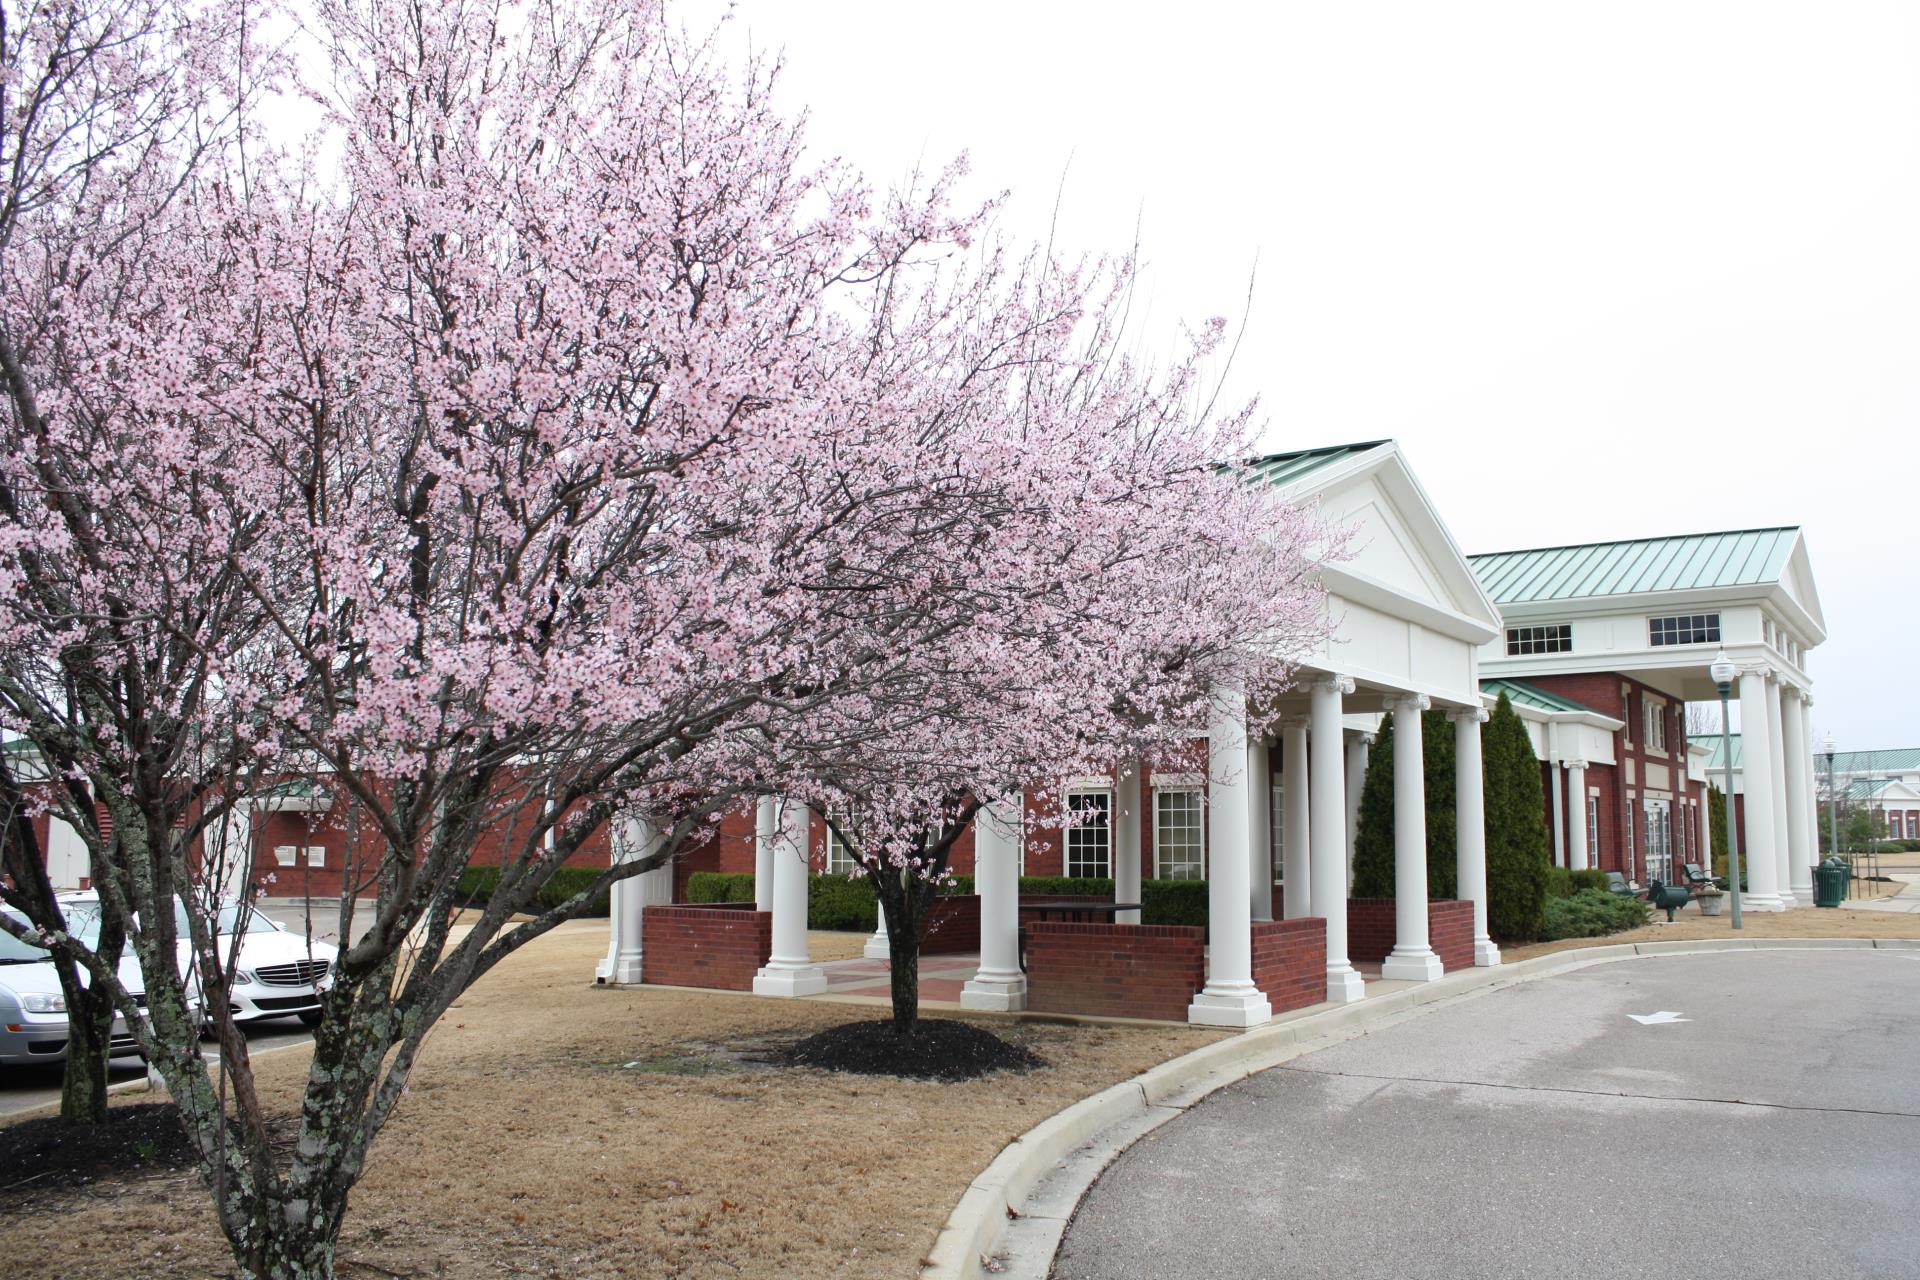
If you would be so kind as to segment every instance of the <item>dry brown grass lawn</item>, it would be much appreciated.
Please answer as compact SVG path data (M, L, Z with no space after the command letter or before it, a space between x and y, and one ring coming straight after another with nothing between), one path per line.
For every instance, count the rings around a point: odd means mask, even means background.
M581 923L539 940L477 986L432 1035L407 1100L376 1145L342 1237L342 1275L470 1278L510 1276L757 1277L910 1277L966 1185L1010 1139L1077 1099L1220 1036L1183 1027L1095 1026L1000 1018L991 1024L1051 1064L1032 1074L942 1085L773 1068L735 1057L879 1011L842 1005L654 989L595 989L586 978L605 945L604 926ZM95 1280L132 1275L170 1279L224 1274L226 1254L202 1187L191 1175L172 1175L35 1198L29 1188L0 1199L0 1253L7 1273ZM305 1050L284 1050L258 1062L263 1092L290 1110L304 1081ZM815 935L816 958L859 954L859 935Z

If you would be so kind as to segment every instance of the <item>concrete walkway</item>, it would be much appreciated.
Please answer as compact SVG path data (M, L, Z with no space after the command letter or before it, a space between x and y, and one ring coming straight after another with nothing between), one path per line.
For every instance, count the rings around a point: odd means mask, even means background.
M1860 950L1657 956L1586 968L1486 993L1307 1055L1228 1087L1151 1132L1119 1157L1081 1202L1055 1261L1055 1280L1257 1277L1450 1278L1677 1276L1748 1280L1761 1275L1912 1276L1920 1253L1920 1087L1920 952Z
M1848 908L1904 913L1920 913L1920 877L1911 873L1899 872L1888 872L1889 876L1901 886L1890 895L1872 899L1850 899L1843 904Z

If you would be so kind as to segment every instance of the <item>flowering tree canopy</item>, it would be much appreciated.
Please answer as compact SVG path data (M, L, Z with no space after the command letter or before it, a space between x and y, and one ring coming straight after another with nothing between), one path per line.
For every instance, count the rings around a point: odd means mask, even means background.
M434 1022L478 975L622 878L661 863L724 808L769 789L860 812L873 865L938 867L972 806L1054 764L1135 756L1197 723L1210 688L1276 689L1319 622L1305 557L1320 532L1220 462L1245 454L1247 415L1208 416L1194 384L1217 327L1168 373L1138 369L1118 353L1130 269L1007 253L984 234L987 210L953 211L954 170L883 199L841 165L811 165L761 63L734 70L667 24L657 2L320 0L308 31L275 45L271 12L108 1L5 14L9 95L28 66L95 68L29 105L7 98L9 177L0 351L8 391L0 474L0 726L29 738L54 783L52 800L89 837L106 914L134 939L151 1010L136 1008L101 955L56 936L116 1002L184 1111L237 1259L251 1275L329 1275L346 1200ZM351 835L334 968L293 1152L272 1149L208 921L217 894L247 882L246 846L223 841L269 784L322 776ZM534 906L558 866L630 809L654 814L668 838L557 906ZM188 898L193 966L221 1031L220 1082L203 1061L172 926L172 898ZM482 844L499 851L500 889L457 927L459 878ZM318 107L315 138L297 145L261 130L290 101Z

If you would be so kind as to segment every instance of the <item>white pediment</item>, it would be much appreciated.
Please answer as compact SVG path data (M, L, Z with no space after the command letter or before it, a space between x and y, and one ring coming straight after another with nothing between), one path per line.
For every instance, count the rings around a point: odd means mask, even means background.
M1368 451L1348 464L1311 475L1297 496L1303 501L1317 502L1324 518L1351 533L1346 558L1327 566L1324 575L1329 590L1392 614L1398 614L1478 642L1498 634L1499 614L1393 442Z

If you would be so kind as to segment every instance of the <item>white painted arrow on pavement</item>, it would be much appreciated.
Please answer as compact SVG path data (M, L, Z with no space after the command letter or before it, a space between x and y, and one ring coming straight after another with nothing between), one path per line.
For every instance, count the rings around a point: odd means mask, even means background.
M1643 1025L1655 1025L1682 1022L1690 1022L1691 1020L1674 1011L1658 1011L1647 1015L1628 1014L1630 1018Z

